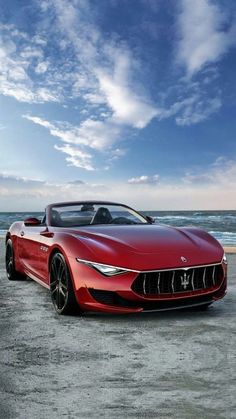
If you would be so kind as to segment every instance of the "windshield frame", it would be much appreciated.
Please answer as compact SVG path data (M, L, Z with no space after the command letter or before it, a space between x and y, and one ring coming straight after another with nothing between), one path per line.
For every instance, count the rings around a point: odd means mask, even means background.
M119 226L142 225L148 225L152 224L143 214L137 211L131 207L127 205L120 203L113 202L107 201L98 201L88 200L86 201L81 201L63 202L51 204L46 207L46 217L47 225L52 227L61 228L81 228L91 226L89 227L105 226L109 225L110 226ZM52 221L52 210L61 207L72 207L78 205L98 205L111 206L123 207L131 211L143 220L144 221L136 224L105 224L100 223L92 224L87 224L69 227L57 226L53 226Z

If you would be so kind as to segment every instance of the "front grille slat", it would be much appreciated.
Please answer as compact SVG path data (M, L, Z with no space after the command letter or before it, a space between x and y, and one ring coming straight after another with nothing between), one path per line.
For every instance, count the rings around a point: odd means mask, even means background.
M206 283L205 279L206 273L206 268L204 268L203 277L203 288L206 288Z
M213 283L215 286L215 265L213 269L212 276Z
M194 274L195 272L193 268L191 280L192 286L192 290L194 291L195 290L194 283Z
M161 273L159 271L158 276L157 289L157 293L160 293L160 277Z
M144 274L143 287L143 294L147 295L146 294L146 274Z
M172 293L174 293L175 289L174 290L174 285L175 271L173 271L172 275L172 279L171 283Z
M165 294L174 294L190 292L209 289L220 285L224 276L221 264L205 266L181 269L179 269L147 272L139 274L132 285L132 290L138 294L147 296L152 295L156 295L157 296Z

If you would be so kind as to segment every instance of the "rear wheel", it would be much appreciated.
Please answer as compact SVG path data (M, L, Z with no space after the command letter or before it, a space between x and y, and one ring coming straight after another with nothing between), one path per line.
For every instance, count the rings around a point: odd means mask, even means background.
M11 239L8 239L6 244L5 263L6 268L7 276L9 280L18 280L24 278L24 276L20 273L16 271L15 266L15 262L14 253L13 244Z
M71 314L75 313L79 311L79 307L75 297L73 286L71 279L69 270L64 257L60 252L55 253L52 259L50 267L50 289L51 297L54 307L58 314Z

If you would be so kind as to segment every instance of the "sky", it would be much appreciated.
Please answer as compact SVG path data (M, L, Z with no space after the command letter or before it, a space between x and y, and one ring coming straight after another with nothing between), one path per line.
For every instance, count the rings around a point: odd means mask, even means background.
M41 211L48 203L69 200L103 199L122 202L142 210L229 209L236 208L236 17L236 2L232 0L33 0L12 0L8 2L0 0L0 211Z

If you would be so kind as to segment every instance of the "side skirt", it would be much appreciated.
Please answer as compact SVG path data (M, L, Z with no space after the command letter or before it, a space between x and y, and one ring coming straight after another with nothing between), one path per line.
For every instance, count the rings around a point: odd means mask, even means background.
M35 281L44 287L49 290L50 288L50 286L36 276L30 272L29 271L25 271L25 274L31 279Z

